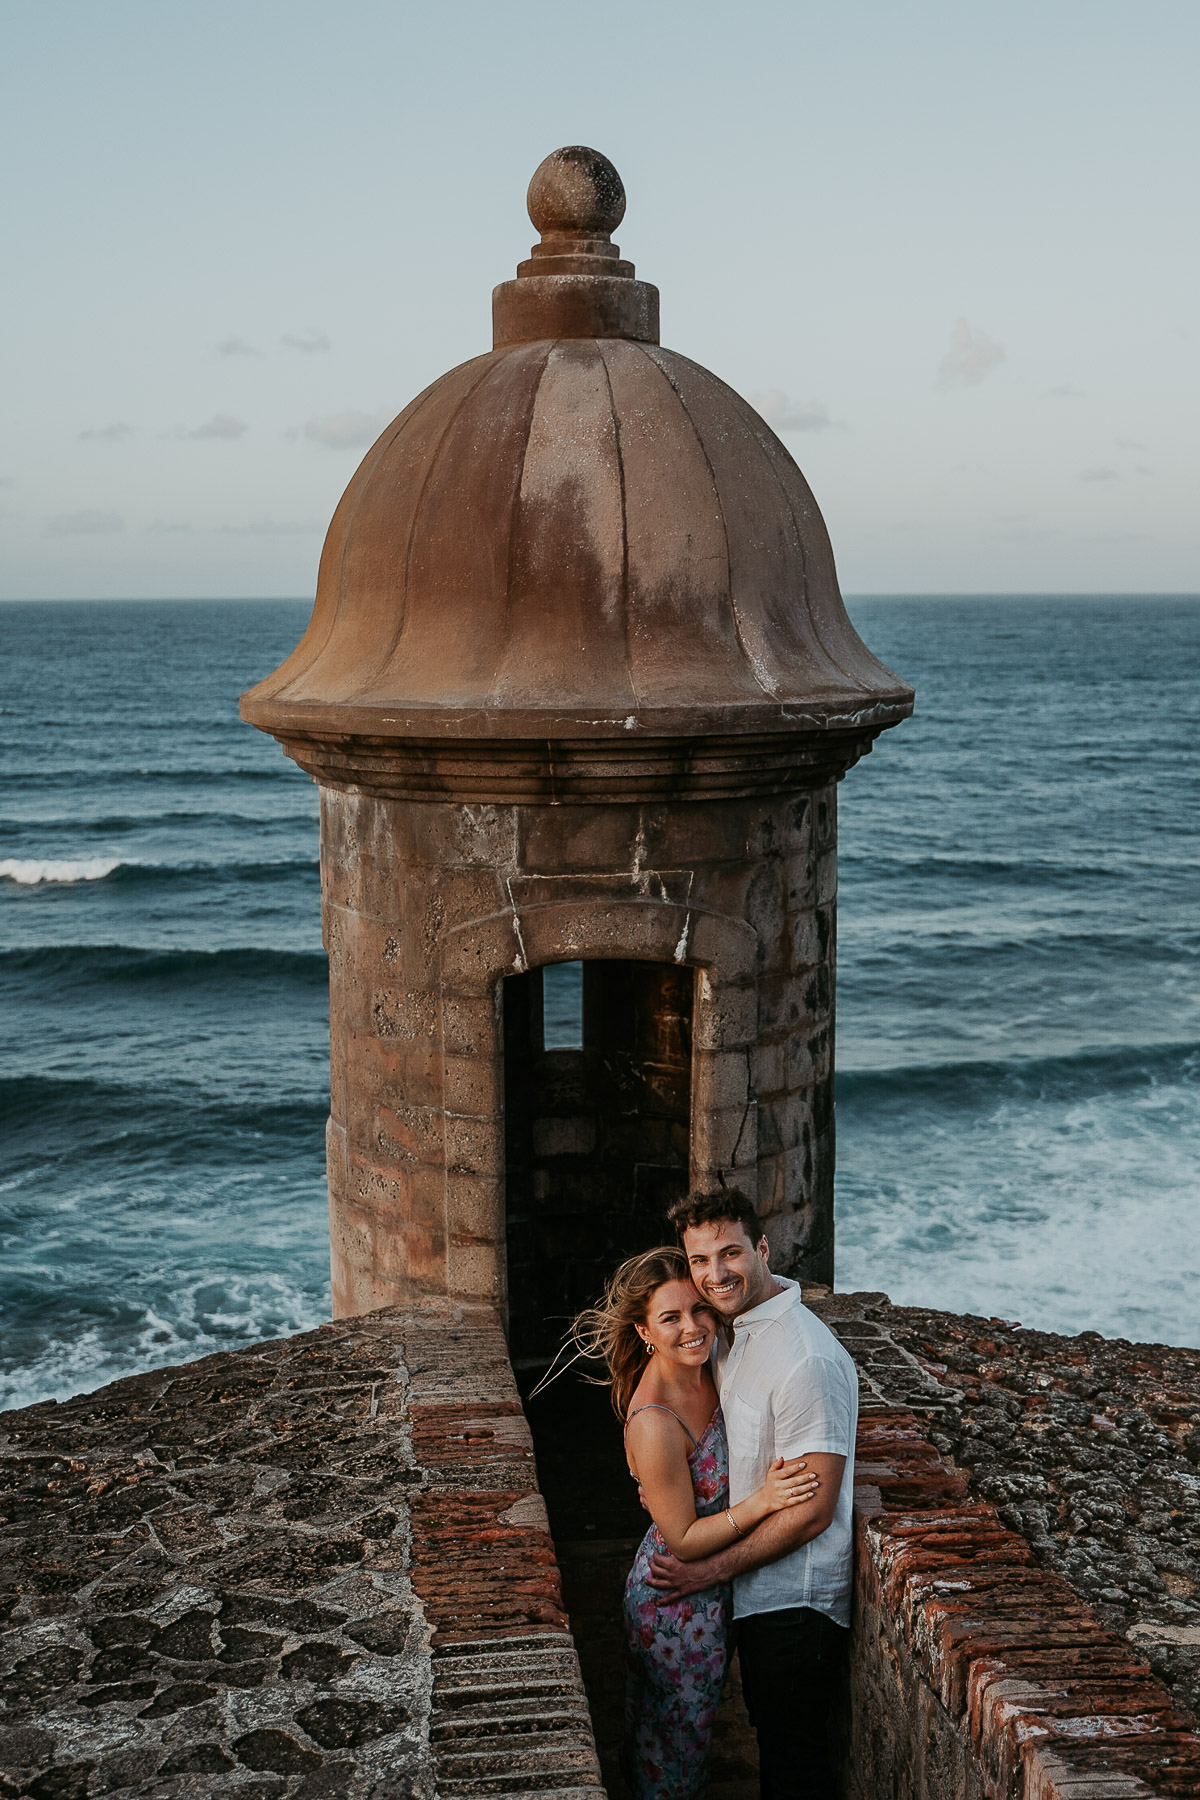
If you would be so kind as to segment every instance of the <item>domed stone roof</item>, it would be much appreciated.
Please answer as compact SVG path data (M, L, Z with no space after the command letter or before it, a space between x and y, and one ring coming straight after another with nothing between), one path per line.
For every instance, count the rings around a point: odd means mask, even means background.
M841 602L828 533L808 486L786 448L748 403L700 365L657 344L658 293L621 258L609 235L625 209L618 172L596 152L574 147L548 157L530 184L529 213L543 234L530 259L494 293L495 349L441 376L403 411L366 456L338 506L323 550L315 609L304 639L282 667L243 697L243 717L281 737L601 739L830 731L870 736L911 712L912 691L872 656L853 629Z

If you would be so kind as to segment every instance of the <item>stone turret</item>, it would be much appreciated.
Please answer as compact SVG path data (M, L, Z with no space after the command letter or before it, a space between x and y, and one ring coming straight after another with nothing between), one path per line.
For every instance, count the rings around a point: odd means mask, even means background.
M832 1278L834 948L837 779L912 707L912 691L871 655L846 618L824 521L794 460L754 409L711 373L658 343L658 295L610 241L626 204L617 170L594 150L560 149L535 172L527 203L542 241L493 296L494 348L433 382L380 437L348 486L326 539L312 621L294 654L242 699L242 717L276 737L321 786L324 927L331 961L332 1101L328 1149L335 1311L342 1315L437 1291L509 1306L514 1354L538 1358L618 1257L661 1238L663 1206L689 1186L736 1186L758 1200L780 1265L822 1282Z

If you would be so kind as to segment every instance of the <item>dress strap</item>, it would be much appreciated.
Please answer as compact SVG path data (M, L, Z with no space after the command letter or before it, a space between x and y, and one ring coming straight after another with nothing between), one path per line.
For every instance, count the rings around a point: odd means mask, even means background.
M694 1448L698 1447L698 1441L684 1421L671 1409L656 1403L649 1403L632 1411L626 1419L624 1428L627 1432L628 1424L643 1410L659 1410L667 1413L677 1421L685 1431L691 1440Z

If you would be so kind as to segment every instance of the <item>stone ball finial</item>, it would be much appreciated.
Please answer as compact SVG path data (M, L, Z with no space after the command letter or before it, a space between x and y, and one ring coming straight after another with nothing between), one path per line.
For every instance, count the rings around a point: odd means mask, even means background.
M626 199L623 183L614 165L598 151L585 146L566 146L549 154L534 173L526 196L530 220L543 236L569 234L592 238L608 236L620 223L625 213Z

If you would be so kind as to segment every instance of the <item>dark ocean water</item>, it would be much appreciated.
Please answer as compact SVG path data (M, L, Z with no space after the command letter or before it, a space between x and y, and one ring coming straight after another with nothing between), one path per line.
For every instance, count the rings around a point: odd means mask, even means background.
M855 602L854 619L873 648L919 687L918 716L886 737L843 786L839 992L838 1284L1060 1328L1200 1344L1200 604L1182 599L904 600ZM322 1127L327 1107L325 965L319 942L316 791L270 741L237 722L236 695L296 643L306 603L1 605L0 797L0 1405L66 1395L138 1368L313 1325L328 1314Z

